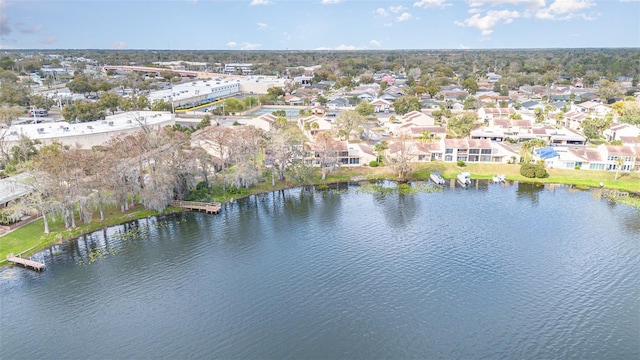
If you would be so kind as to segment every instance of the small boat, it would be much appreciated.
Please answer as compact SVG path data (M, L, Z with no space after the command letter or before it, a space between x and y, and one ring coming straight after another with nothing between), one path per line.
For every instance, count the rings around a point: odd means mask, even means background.
M446 182L439 171L435 170L431 172L430 177L430 178L435 184L440 185L444 185Z
M468 186L471 184L470 173L468 172L462 172L457 175L457 180L460 185L464 187Z
M501 174L500 174L493 176L493 178L492 179L494 183L502 183L506 182L506 180L505 175Z

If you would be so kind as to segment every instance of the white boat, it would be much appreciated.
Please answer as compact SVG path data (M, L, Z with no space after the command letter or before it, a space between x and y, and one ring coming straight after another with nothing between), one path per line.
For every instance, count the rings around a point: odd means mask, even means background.
M468 172L462 172L457 175L457 180L460 185L465 187L470 185L471 184L470 173Z
M501 174L500 174L493 176L493 178L492 178L494 183L502 183L506 182L506 180L505 175Z
M435 184L440 185L444 185L446 182L444 178L442 176L439 171L435 170L431 172L430 177L430 178Z

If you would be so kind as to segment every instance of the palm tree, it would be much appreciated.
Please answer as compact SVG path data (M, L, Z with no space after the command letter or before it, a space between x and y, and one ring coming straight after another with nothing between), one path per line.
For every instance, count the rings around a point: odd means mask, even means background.
M373 150L376 151L377 155L376 161L379 163L380 163L381 157L381 155L384 151L388 149L388 145L386 141L384 140L382 140L375 144Z
M625 162L623 158L620 156L616 158L616 159L614 162L616 165L615 181L617 181L619 169L623 166Z
M432 138L431 133L430 131L422 131L420 134L419 139L422 143L426 143L431 142Z

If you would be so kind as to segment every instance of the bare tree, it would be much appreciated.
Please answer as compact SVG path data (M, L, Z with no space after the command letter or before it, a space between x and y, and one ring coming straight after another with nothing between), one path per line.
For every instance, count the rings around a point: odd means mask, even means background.
M409 179L412 173L412 169L408 163L415 158L416 154L415 144L408 134L403 133L393 138L389 147L391 163L392 167L397 174L400 180L404 180Z
M232 138L231 147L231 157L235 166L234 178L232 184L236 187L241 187L248 188L252 185L257 185L260 177L260 167L259 158L263 151L264 147L264 131L251 126L243 126L241 127L236 127Z
M321 168L322 180L326 179L326 174L338 168L338 153L339 145L330 132L325 131L317 134L312 145L314 152L315 163Z

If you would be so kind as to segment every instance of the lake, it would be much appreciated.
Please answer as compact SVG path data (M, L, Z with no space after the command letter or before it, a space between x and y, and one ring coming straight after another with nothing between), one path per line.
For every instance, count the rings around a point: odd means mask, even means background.
M509 183L502 186L476 180L470 189L446 186L445 190L408 195L375 193L356 183L329 190L296 189L255 196L225 205L220 215L189 213L140 220L106 229L34 255L48 265L43 274L11 266L0 269L1 314L0 345L3 359L34 358L115 358L334 359L411 358L434 359L640 359L640 214L638 210L599 198L603 190L580 191L564 186Z

